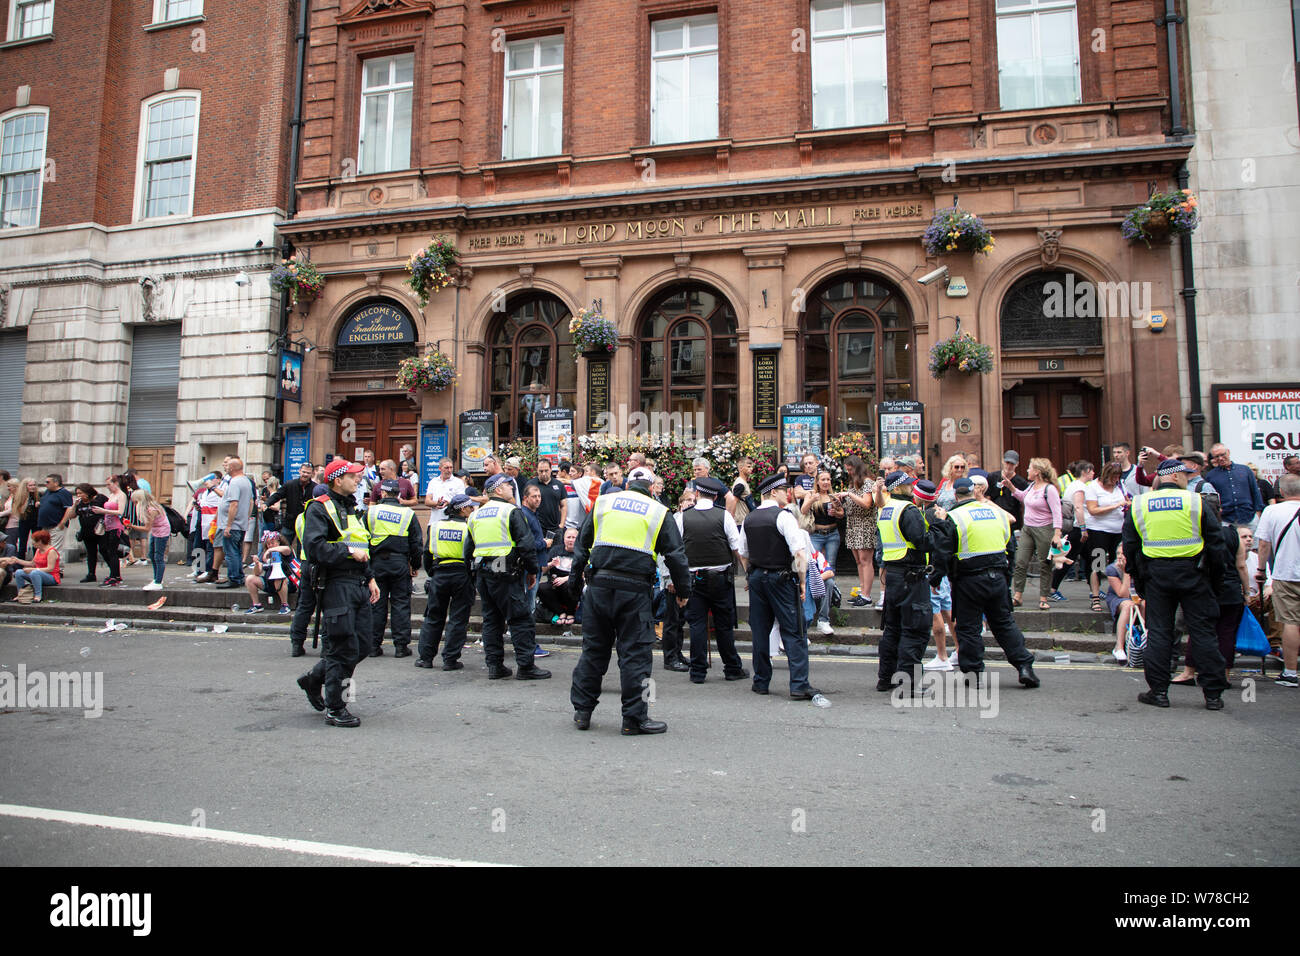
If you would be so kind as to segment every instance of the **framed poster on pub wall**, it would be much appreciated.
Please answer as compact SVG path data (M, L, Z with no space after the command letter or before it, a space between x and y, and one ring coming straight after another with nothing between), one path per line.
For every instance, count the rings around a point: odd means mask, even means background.
M778 364L779 346L759 349L751 345L753 354L753 428L778 428Z
M284 433L284 483L297 480L299 469L305 464L310 464L310 424L286 425Z
M826 418L826 407L812 403L794 403L781 406L779 434L780 442L780 457L794 473L798 471L799 463L804 455L811 453L820 459L825 442Z
M594 432L608 427L608 415L610 411L611 363L608 353L586 353L587 417L586 431Z
M497 442L497 415L489 410L478 409L463 411L459 416L459 430L460 468L470 474L484 474L484 459L494 452Z
M444 419L421 421L419 429L419 472L421 483L427 487L429 479L440 475L439 463L443 457L449 456L449 430ZM422 489L416 489L419 494Z
M534 439L536 443L538 460L548 459L556 468L561 460L571 460L573 455L574 422L575 414L574 409L558 408L536 408L534 415Z
M878 458L906 456L923 457L924 439L924 418L923 405L920 401L904 400L882 400L877 405L877 426L878 446Z

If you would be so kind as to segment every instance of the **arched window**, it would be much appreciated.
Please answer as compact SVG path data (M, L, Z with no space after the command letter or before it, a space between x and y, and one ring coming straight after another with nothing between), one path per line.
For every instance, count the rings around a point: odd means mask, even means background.
M1001 311L1000 336L1003 350L1102 346L1101 315L1112 315L1128 318L1139 288L1136 283L1093 283L1083 275L1058 270L1032 273L1018 280L1004 298Z
M838 275L820 285L807 301L803 326L801 368L803 400L827 406L831 432L860 431L875 441L875 405L881 399L908 399L913 397L912 315L906 302L894 286L865 272Z
M334 371L395 370L403 359L415 357L419 352L418 337L413 320L406 310L392 300L374 299L357 305L348 315L340 327L335 344Z
M695 414L702 414L704 427L710 434L738 428L738 398L737 318L727 298L707 286L694 283L674 285L664 290L647 304L638 324L640 410L649 416L658 413L680 413L683 426L695 427Z
M550 293L531 291L508 299L506 312L496 322L490 331L487 370L488 407L498 414L500 433L504 438L533 435L533 409L540 407L576 407L576 365L569 333L570 311L562 301Z

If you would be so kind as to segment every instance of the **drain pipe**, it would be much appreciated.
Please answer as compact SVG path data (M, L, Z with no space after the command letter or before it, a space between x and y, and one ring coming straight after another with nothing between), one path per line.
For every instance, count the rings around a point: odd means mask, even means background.
M1190 428L1191 449L1198 450L1204 449L1205 416L1203 412L1196 303L1197 294L1191 235L1184 234L1179 237L1181 266L1183 279L1182 295L1186 325L1186 355L1189 385L1189 410L1186 417ZM1171 106L1171 126L1170 135L1175 142L1182 142L1188 131L1183 124L1180 70L1179 66L1177 26L1186 23L1186 18L1176 13L1175 0L1165 0L1165 14L1157 21L1166 28ZM1188 188L1190 178L1187 163L1183 160L1175 173L1179 190Z

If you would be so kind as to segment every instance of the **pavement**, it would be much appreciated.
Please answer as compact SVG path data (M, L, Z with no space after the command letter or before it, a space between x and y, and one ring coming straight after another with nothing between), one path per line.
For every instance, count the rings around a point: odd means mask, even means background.
M670 724L665 736L621 737L616 673L611 669L589 733L573 728L567 688L578 651L559 645L544 663L555 675L547 682L488 681L476 649L461 672L424 671L391 657L363 661L356 672L357 730L328 728L293 682L313 659L290 660L281 635L136 629L111 632L41 621L0 625L0 691L19 674L81 673L89 686L102 679L102 695L69 708L28 696L0 706L0 865L253 865L455 863L606 865L1162 865L1196 867L1294 865L1300 861L1296 719L1300 692L1237 674L1223 713L1206 712L1196 689L1172 688L1173 708L1161 711L1138 704L1140 674L1100 664L1038 664L1042 688L1022 690L1007 666L992 664L998 690L980 706L901 708L874 690L875 662L862 656L822 654L810 674L832 707L788 700L784 662L778 662L769 697L713 672L702 686L655 666L651 715Z

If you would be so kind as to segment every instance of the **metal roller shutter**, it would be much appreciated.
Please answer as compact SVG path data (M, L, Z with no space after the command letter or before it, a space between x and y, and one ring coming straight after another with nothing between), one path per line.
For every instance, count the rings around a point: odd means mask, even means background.
M181 335L179 322L158 326L138 326L134 329L126 442L129 448L171 446L175 443Z
M24 331L0 333L0 408L6 411L0 417L0 466L17 477L19 458L27 339Z

